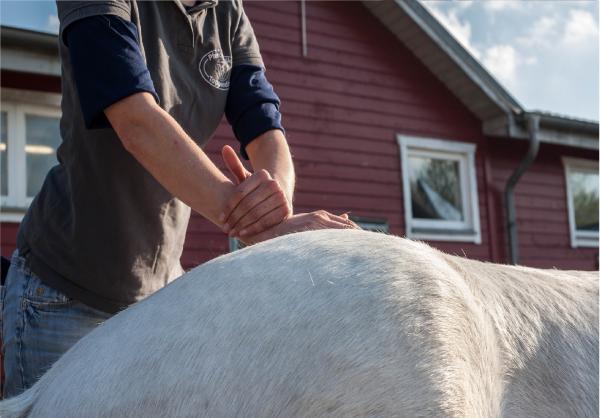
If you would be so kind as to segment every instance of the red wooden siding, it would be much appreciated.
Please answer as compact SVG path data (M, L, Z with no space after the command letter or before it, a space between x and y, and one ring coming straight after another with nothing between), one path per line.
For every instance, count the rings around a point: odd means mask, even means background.
M299 2L245 2L245 9L253 24L268 71L268 76L282 100L283 117L297 172L296 212L325 209L338 213L350 211L352 215L385 218L393 234L404 235L404 221L401 170L396 134L404 134L473 143L477 145L476 165L482 244L469 243L435 242L430 243L447 252L484 260L506 262L507 254L501 192L508 177L526 150L526 143L482 137L480 121L358 2L307 2L308 57L302 57ZM598 249L570 249L563 168L560 159L562 155L597 158L596 153L544 144L534 165L517 186L517 211L522 263L530 266L587 269L595 269ZM196 214L190 220L182 262L188 268L228 252L228 238L216 227ZM224 121L205 150L223 171L219 150L226 142L236 146L230 127ZM2 227L2 254L8 254L14 246L15 225L4 223ZM12 74L7 78L4 71L2 85L9 87L31 88L27 82ZM56 80L45 80L42 85L57 88Z
M354 215L388 219L391 233L402 235L404 222L399 152L395 137L399 133L471 142L484 146L480 122L404 47L358 3L307 2L307 18L308 57L301 56L299 3L293 2L246 2L245 8L253 24L268 71L268 76L282 100L282 112L297 171L296 211L308 211L322 208L338 213L349 211ZM477 168L483 243L479 245L464 243L435 243L437 247L449 252L487 260L491 259L487 229L487 204L482 152L477 152ZM228 127L221 127L207 149L216 160L222 142L231 138ZM187 239L200 243L203 226L197 231L189 231ZM191 219L192 226L205 224L198 216ZM184 264L192 264L188 258L184 256ZM206 260L212 255L205 249Z
M2 256L9 258L16 247L16 237L19 223L4 222L0 224L0 235L1 239L0 246L0 252Z
M520 263L531 267L549 268L598 270L598 248L571 248L566 192L565 175L561 159L562 156L593 159L597 161L598 153L546 144L542 144L539 154L531 167L524 175L516 187L515 192L520 258ZM518 163L518 157L524 155L527 149L527 144L518 142L506 147L506 140L488 139L493 157L493 175L491 187L500 198L507 180ZM503 257L507 257L504 213L500 207L497 226Z

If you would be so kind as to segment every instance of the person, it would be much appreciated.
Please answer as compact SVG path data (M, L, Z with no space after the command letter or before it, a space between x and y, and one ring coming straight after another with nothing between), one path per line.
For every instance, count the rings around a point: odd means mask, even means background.
M180 260L191 208L230 234L250 243L303 229L355 227L346 217L320 212L293 215L294 168L281 122L280 101L267 79L257 40L240 1L160 1L113 0L56 2L60 21L59 48L62 65L61 144L57 152L59 164L52 168L22 221L4 292L2 323L5 378L4 397L14 396L31 386L58 357L95 326L121 310L160 289L183 273ZM234 182L221 172L201 149L215 131L224 113L240 143L241 155L250 160L254 172L247 172L230 146L222 150L223 159L234 176Z

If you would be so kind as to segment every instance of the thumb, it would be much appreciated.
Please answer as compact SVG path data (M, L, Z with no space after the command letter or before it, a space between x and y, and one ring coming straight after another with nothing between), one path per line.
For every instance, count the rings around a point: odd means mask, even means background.
M235 152L231 146L225 145L222 149L222 157L227 167L232 174L236 180L238 184L242 182L252 174L247 170L245 168Z

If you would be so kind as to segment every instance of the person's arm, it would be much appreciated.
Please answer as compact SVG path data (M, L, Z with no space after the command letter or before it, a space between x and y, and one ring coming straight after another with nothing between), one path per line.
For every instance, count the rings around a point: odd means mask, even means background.
M290 153L285 137L279 110L280 100L265 75L265 68L255 65L240 65L232 69L230 87L226 109L226 115L239 142L241 154L245 158L249 157L255 173L268 173L273 179L272 186L252 189L247 186L245 181L237 187L245 193L236 194L229 204L225 231L233 236L257 233L275 225L291 215L294 184L294 171Z
M246 150L254 171L264 169L268 171L275 180L277 180L283 190L290 205L292 207L295 184L295 173L291 154L285 137L282 131L278 129L274 129L266 132L247 145Z
M139 47L136 26L131 22L113 14L100 14L75 21L62 28L62 40L68 48L84 122L88 129L112 128L125 147L167 190L213 222L222 226L218 219L220 213L224 211L226 202L231 200L235 186L212 163L203 152L183 130L174 119L157 104L159 99ZM265 180L256 175L252 181L260 185Z
M288 217L281 222L271 227L264 227L262 231L255 233L249 233L239 238L246 244L252 244L279 236L296 232L321 229L361 229L357 224L350 220L347 213L338 216L323 210L319 210L309 213L295 214ZM222 156L226 165L233 176L234 180L240 185L252 174L245 169L235 152L230 146L224 146L222 152Z
M248 144L246 150L254 171L266 170L278 184L286 199L282 204L288 205L289 215L282 218L285 219L293 213L292 205L295 182L294 166L287 142L281 130L274 129L266 132ZM271 222L261 221L258 213L261 203L257 203L257 209L248 210L243 206L233 212L230 217L235 226L231 231L229 235L243 237L257 234L278 223L275 219ZM253 201L266 202L269 197L258 194L245 199L248 206L252 205ZM232 202L230 206L236 203Z
M127 150L173 195L216 224L220 225L218 219L233 194L235 186L211 161L195 142L191 139L171 116L157 105L152 95L145 93L136 93L113 104L105 109L106 116Z
M280 101L265 76L265 66L260 54L259 46L250 22L243 9L243 4L241 0L231 2L232 13L238 17L236 26L231 25L232 53L232 69L230 75L230 83L226 107L226 116L233 129L235 135L241 145L240 150L243 157L248 158L245 146L256 141L270 130L283 130L279 108ZM246 232L246 227L251 225L264 231L292 215L291 200L293 184L284 173L282 163L271 161L269 155L258 152L259 157L252 161L256 172L240 182L223 218L225 225L224 230L232 236ZM251 179L257 175L270 178L261 186L257 186ZM280 184L278 180L286 178L286 184ZM225 148L224 155L234 150ZM277 154L281 155L286 154L277 149ZM290 163L286 171L292 168Z
M276 129L265 132L247 145L246 149L255 173L259 173L269 178L263 184L252 189L248 187L252 182L245 180L238 186L238 190L226 206L225 213L229 213L226 219L225 230L231 236L245 236L253 235L266 230L292 215L293 211L292 204L295 180L294 169L289 148L281 130Z

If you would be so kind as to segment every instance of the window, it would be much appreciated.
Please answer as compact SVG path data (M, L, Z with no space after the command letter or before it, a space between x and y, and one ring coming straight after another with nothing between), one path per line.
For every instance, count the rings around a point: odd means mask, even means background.
M477 191L474 158L476 145L467 143L404 136L398 135L398 141L400 148L404 197L406 237L427 240L481 242Z
M565 169L568 214L570 230L571 244L572 247L598 247L599 232L598 221L599 199L599 179L598 164L596 161L572 158L563 158L563 162Z
M243 242L236 238L229 237L229 244L230 252L232 252L246 247L246 243L245 245Z
M49 169L57 164L56 151L61 141L59 127L60 111L58 107L10 103L2 103L0 114L1 131L0 156L0 196L3 212L22 212L30 203L39 190Z
M364 230L368 231L377 232L388 234L389 232L389 226L387 220L379 218L373 218L354 216L350 216L350 219L353 221Z

